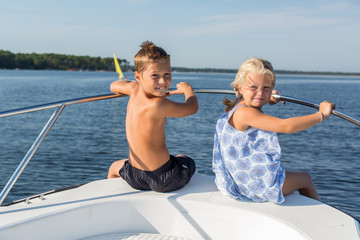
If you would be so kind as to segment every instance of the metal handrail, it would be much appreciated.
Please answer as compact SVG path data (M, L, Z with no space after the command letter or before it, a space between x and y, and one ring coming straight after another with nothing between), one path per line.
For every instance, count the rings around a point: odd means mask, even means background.
M62 104L69 105L82 103L101 100L122 97L126 97L127 95L105 94L101 95L98 95L86 97L72 99L59 101L45 104L22 108L0 112L0 118L15 115L31 112L47 109L58 107L62 105ZM195 89L194 92L197 93L209 93L230 94L234 94L234 90L229 90L209 89Z
M122 97L127 96L125 95L108 94L104 94L102 95L98 95L86 97L72 99L59 101L55 102L28 107L11 110L0 112L0 118L15 115L31 112L58 107L62 105L62 104L69 105L88 102L101 100L106 99Z
M52 108L56 108L56 109L30 148L5 186L0 194L0 206L7 196L13 186L27 165L42 142L61 113L65 106L75 104L88 102L120 97L123 97L127 95L104 94L106 95L100 95L88 97L67 100L55 102L23 108L0 112L0 118L10 116L42 110Z
M275 95L271 95L275 98L280 100L281 101L286 101L302 105L317 109L319 109L319 105L311 102L309 101L303 100L298 98L281 95L281 96L276 94ZM348 121L358 126L360 126L360 121L349 115L338 111L334 109L331 111L331 115L332 114L343 119Z
M45 137L61 113L65 106L65 104L63 104L57 108L52 115L45 126L44 127L37 138L34 142L21 162L2 191L0 195L0 206L2 203L5 199L7 195L17 180L34 154Z

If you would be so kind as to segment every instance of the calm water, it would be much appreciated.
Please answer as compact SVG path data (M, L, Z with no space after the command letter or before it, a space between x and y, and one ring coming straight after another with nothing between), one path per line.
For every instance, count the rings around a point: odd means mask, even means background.
M120 98L67 106L4 202L57 188L106 178L108 168L113 161L127 157L127 146L124 128L127 98ZM290 135L280 134L279 138L282 149L282 162L287 170L307 171L311 174L322 200L360 219L360 127L334 116L322 123L305 131ZM16 71L0 70L0 112L7 110L44 103L68 99L109 93L109 84L118 77L115 73L101 72L31 71ZM193 157L196 161L198 173L212 174L211 165L214 127L217 119L223 112L222 98L232 95L214 94L198 94L200 108L198 113L190 117L178 119L168 119L167 130L167 144L172 154L183 153ZM291 75L278 75L277 88L281 94L308 100L316 103L327 100L337 103L337 111L349 114L360 120L360 77L301 76ZM2 189L54 110L53 109L0 119L0 185ZM230 89L229 84L234 80L234 74L207 74L173 73L173 88L178 81L187 81L195 88L207 88ZM290 103L264 107L264 111L269 114L284 118L298 115L314 113L314 109L295 104ZM182 101L184 96L173 96L172 99ZM124 73L129 79L133 79L133 73Z

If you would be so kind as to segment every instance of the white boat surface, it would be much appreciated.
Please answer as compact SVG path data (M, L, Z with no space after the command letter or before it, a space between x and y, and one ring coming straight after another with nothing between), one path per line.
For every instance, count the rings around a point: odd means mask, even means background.
M134 190L122 179L106 179L90 182L83 185L46 193L20 200L10 204L0 205L0 240L34 239L38 240L45 239L145 239L306 239L337 240L342 239L351 240L360 239L359 222L354 218L324 203L295 193L287 196L284 203L278 205L270 202L260 203L238 200L222 195L215 185L214 176L195 174L188 185L179 190L167 193ZM82 99L78 99L41 105L29 108L10 111L0 113L0 117L56 107L57 109L51 117L8 183L0 194L1 203L27 164L65 105L118 97L113 95L103 95Z
M134 190L122 179L109 179L94 181L75 188L50 194L7 206L0 206L0 240L25 239L175 239L322 239L333 240L346 239L359 239L359 223L352 217L324 203L296 194L289 195L283 204L263 203L236 200L222 194L217 190L213 176L195 174L188 185L177 191L166 193Z

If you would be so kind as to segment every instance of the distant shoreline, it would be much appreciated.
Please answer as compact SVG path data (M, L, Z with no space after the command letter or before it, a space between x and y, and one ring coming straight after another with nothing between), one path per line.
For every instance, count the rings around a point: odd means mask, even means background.
M292 75L314 75L341 76L360 76L360 73L338 72L315 71L300 71L280 70L275 70L275 74ZM224 73L235 74L237 73L237 69L226 69L204 68L192 68L176 67L172 67L172 72L179 73ZM55 71L76 71L81 72L85 71L98 72L115 72L115 70L104 70L82 69L53 69L49 68L45 69L35 69L27 68L23 69L19 68L0 68L0 70L33 70L37 71L38 70L42 71L40 70L48 71L46 70ZM125 72L134 72L134 68L135 67L131 66L130 67L127 71L122 71Z
M38 54L34 53L29 54L19 53L15 54L9 51L0 50L0 69L27 70L50 70L85 71L109 71L107 72L115 71L115 67L113 58L105 58L85 56L81 56L47 53ZM345 76L360 76L360 72L357 73L353 72L341 72L319 71L305 71L283 70L275 70L275 74L308 75L322 75ZM173 72L205 73L237 73L237 69L198 68L177 67L172 67ZM125 59L117 59L123 72L135 71L135 67L130 65L129 61Z

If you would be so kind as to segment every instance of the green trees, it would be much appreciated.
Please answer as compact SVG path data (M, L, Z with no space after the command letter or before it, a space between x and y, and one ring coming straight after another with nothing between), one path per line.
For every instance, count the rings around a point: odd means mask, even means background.
M66 70L94 70L115 71L115 68L113 58L105 58L85 56L79 56L47 53L43 54L38 54L34 53L28 54L18 53L14 54L9 51L0 50L0 69L43 69ZM120 65L122 70L125 71L131 70L130 64L127 60L123 59L117 59Z
M0 68L10 69L15 68L15 55L8 51L6 51L0 50Z
M84 56L80 56L57 54L48 53L40 54L33 53L29 54L19 53L15 54L9 51L0 50L0 69L36 69L41 70L45 69L47 70L51 69L56 70L80 70L103 71L115 71L114 61L112 57L106 58ZM236 74L237 69L226 69L204 68L198 68L176 67L172 66L172 71L177 72L191 72L214 73L227 73ZM302 71L297 71L275 70L276 74L295 74L299 75L303 74L320 75L333 75L356 76L360 76L360 73L330 72ZM124 59L117 59L123 72L135 70L134 66L130 66L130 63Z

